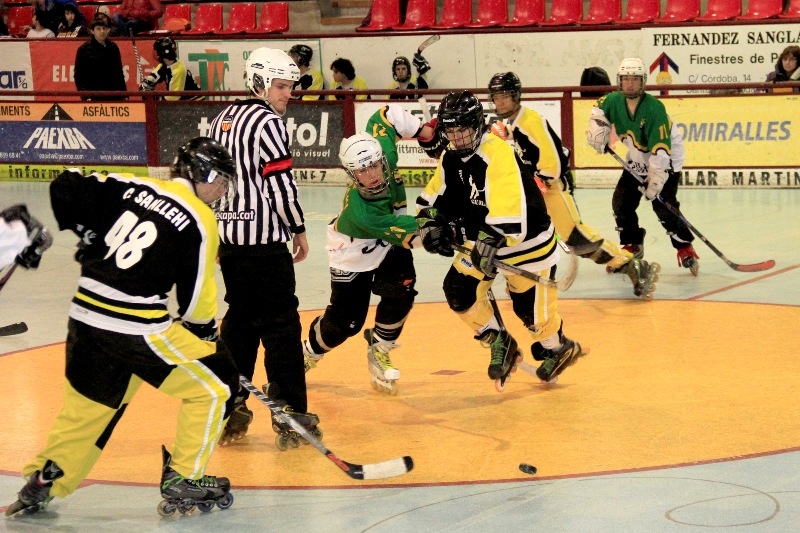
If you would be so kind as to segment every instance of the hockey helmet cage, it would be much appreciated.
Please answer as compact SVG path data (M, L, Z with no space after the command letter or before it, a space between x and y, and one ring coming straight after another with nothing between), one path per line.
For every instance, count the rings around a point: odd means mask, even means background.
M172 176L184 178L194 183L214 183L219 177L227 180L227 190L224 195L209 205L215 211L223 209L232 202L235 191L236 169L234 160L228 150L218 142L208 137L195 137L180 147L171 167Z
M373 137L365 133L359 133L343 139L340 145L339 156L342 165L358 190L363 194L373 196L381 193L387 188L391 174L388 162L382 150L380 143ZM380 162L383 179L373 186L364 185L357 176L357 172L372 166Z
M470 156L478 147L486 127L482 106L478 98L468 91L451 92L442 99L438 112L438 126L442 134L448 142L446 149L462 157ZM461 145L456 147L456 139L452 139L447 136L447 129L470 129L470 139L463 139L457 144Z
M282 79L295 82L300 80L300 70L287 53L281 50L261 47L252 51L247 59L245 67L245 83L248 89L257 96L270 87L273 79Z
M392 76L395 81L404 82L408 81L411 76L411 64L407 57L402 56L398 56L393 60L392 65ZM401 65L405 65L407 74L405 79L398 79L396 72L396 68Z
M618 69L617 76L617 85L620 91L622 91L621 84L621 76L637 76L641 78L641 88L636 94L626 94L625 96L629 98L636 98L642 94L647 80L647 73L641 58L625 58L621 63Z
M513 114L518 108L521 100L521 93L522 85L518 76L514 72L496 73L491 79L488 86L489 92L489 100L490 106L495 112L499 118L507 118ZM499 114L494 107L494 96L497 94L510 94L516 104L513 110L507 113Z
M313 51L311 47L301 44L297 44L290 47L288 54L295 62L299 66L310 66L310 62L313 56Z
M154 42L154 51L156 58L160 61L166 59L173 60L177 60L177 50L175 41L169 37L162 37Z

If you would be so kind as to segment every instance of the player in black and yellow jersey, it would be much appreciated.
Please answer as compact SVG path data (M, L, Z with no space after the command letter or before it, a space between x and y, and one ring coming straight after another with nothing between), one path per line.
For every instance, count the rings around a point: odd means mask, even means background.
M660 265L647 261L612 241L603 238L597 231L582 220L574 196L575 183L572 171L569 167L569 153L563 146L561 140L547 121L538 112L521 105L522 82L512 71L494 74L489 83L489 99L499 119L507 119L507 124L495 123L492 127L493 131L512 142L519 158L540 185L548 212L558 233L577 256L587 258L598 264L606 265L610 271L621 272L629 276L636 296L648 300L652 298Z
M491 360L488 369L489 378L497 380L498 390L521 356L516 340L502 327L502 319L496 314L487 296L496 275L495 258L546 278L554 278L559 254L553 226L547 213L541 193L530 176L524 176L511 146L489 131L485 123L482 105L472 93L465 91L460 93L450 93L442 100L438 113L438 127L448 144L433 177L417 200L418 220L423 246L431 252L453 257L453 242L461 239L472 248L470 255L458 254L445 278L443 286L448 304L475 333L476 339L491 347ZM542 363L536 374L544 381L552 381L568 366L585 353L581 346L563 335L561 318L558 312L558 293L555 287L540 284L520 275L505 274L515 314L523 321L535 342L540 342L545 349L537 354Z
M238 389L238 374L232 359L221 343L217 345L217 289L214 278L219 240L216 217L209 205L224 200L236 170L229 152L210 138L199 137L182 146L172 167L173 179L167 181L116 174L83 176L77 169L66 170L55 179L50 189L52 207L60 229L74 231L81 239L76 257L82 269L70 310L66 346L66 376L64 405L53 426L46 447L22 470L28 481L6 514L22 511L34 512L42 508L55 496L66 497L86 478L139 386L144 382L182 401L172 455L165 451L161 488L164 499L180 500L192 494L191 501L229 503L229 480L205 475L205 468L233 406L232 395ZM174 288L180 322L173 320L167 310L168 294Z

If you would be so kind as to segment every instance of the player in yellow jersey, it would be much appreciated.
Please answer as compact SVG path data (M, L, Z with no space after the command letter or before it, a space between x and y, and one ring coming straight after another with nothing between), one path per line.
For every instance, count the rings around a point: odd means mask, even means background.
M583 222L574 198L574 178L570 168L568 152L563 146L560 139L549 124L539 113L521 105L521 82L513 72L496 73L489 82L489 99L498 117L507 120L507 125L500 123L492 130L505 136L513 145L521 162L534 177L542 190L547 210L559 235L564 238L575 254L628 275L633 285L634 294L644 299L651 299L660 265L644 261L629 250L601 237L597 231Z

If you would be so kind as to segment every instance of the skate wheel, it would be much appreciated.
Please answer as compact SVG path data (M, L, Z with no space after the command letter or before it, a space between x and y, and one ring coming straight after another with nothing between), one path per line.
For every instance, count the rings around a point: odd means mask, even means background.
M234 500L234 497L232 493L227 493L224 497L216 501L217 507L221 509L228 509L232 504Z
M160 516L164 517L173 515L177 509L177 506L171 503L166 500L162 500L157 507L157 511Z
M288 443L291 448L298 448L300 445L300 440L298 436L294 435L293 435L288 439Z
M651 263L652 272L657 273L661 271L661 267L660 263L654 262Z
M315 429L311 431L312 435L316 438L321 441L323 438L323 433L319 428L315 428Z
M178 510L181 514L186 515L191 514L194 510L196 506L194 502L190 503L186 502L188 503L179 503L178 506Z
M650 293L647 293L641 296L642 300L646 301L650 301L653 299L653 295L651 291Z
M504 380L500 378L499 378L495 380L495 389L498 393L502 393L504 390Z
M209 512L214 508L215 502L213 501L202 501L204 502L199 502L197 503L197 507L200 511L204 513Z
M288 439L286 435L278 434L275 439L275 443L277 448L281 451L286 451L288 448L288 442L287 444Z

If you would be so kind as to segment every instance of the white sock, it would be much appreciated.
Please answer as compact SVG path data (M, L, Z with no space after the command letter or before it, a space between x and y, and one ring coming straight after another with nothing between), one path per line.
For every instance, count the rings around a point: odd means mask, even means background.
M540 341L540 342L544 348L555 351L561 348L564 344L560 342L560 338L557 332L549 337Z
M488 330L500 331L500 326L498 321L496 317L493 315L489 323L476 332L477 336L479 337Z

